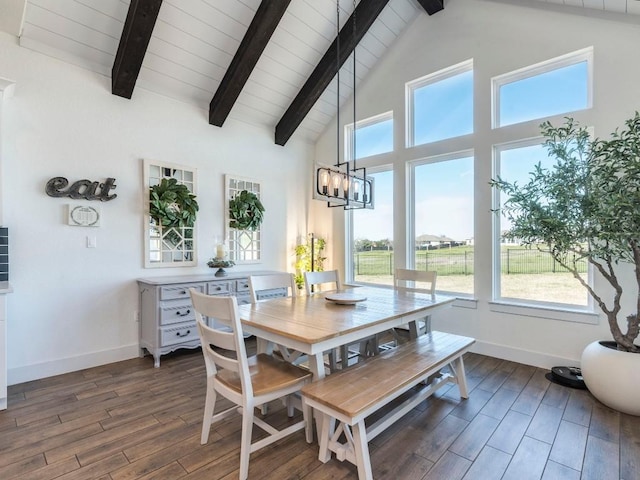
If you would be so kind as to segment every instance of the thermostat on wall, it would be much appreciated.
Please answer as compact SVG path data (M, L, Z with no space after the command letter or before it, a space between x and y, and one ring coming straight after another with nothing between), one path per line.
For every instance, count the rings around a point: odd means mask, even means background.
M101 212L100 207L84 205L68 205L68 225L74 226L95 227L100 226Z

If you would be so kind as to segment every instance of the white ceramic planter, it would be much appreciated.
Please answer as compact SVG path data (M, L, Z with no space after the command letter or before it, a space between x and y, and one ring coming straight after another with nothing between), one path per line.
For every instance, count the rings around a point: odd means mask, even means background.
M589 390L600 402L618 411L632 415L640 416L640 354L624 352L602 346L599 342L593 342L586 347L582 354L581 365L583 378Z

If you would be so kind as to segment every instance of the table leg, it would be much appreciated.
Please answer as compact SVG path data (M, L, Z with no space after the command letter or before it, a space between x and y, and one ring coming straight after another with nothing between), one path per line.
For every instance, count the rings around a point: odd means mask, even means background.
M270 355L273 353L273 343L269 341L259 337L256 337L257 343L256 348L257 346L257 352L258 354L263 353Z
M325 377L325 373L324 360L323 353L318 353L314 355L308 355L309 363L309 367L313 375L314 381L321 379Z

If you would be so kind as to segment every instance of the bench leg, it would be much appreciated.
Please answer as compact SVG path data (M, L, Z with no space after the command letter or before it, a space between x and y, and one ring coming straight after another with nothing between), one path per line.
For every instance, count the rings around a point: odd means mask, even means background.
M461 356L451 362L451 365L454 371L456 377L459 390L461 398L468 398L468 390L463 360L462 356Z
M327 414L316 411L316 415L321 417L319 422L320 426L318 434L319 442L319 455L318 459L323 463L327 463L331 458L331 452L329 448L329 442L334 433L336 419Z
M358 476L359 480L372 480L373 478L368 446L367 435L364 420L363 420L352 426L353 439L354 445L354 452L356 459L356 463L358 471Z

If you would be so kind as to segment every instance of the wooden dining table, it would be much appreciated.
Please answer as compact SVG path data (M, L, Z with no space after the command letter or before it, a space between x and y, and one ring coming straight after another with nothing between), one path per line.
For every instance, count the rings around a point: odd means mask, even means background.
M350 344L401 325L415 322L452 305L454 297L427 294L408 290L368 286L364 287L346 287L339 291L319 292L310 296L279 298L238 306L244 332L257 336L259 353L268 352L275 346L281 346L308 356L310 369L316 380L325 377L323 353L342 346ZM324 298L338 293L339 303Z

